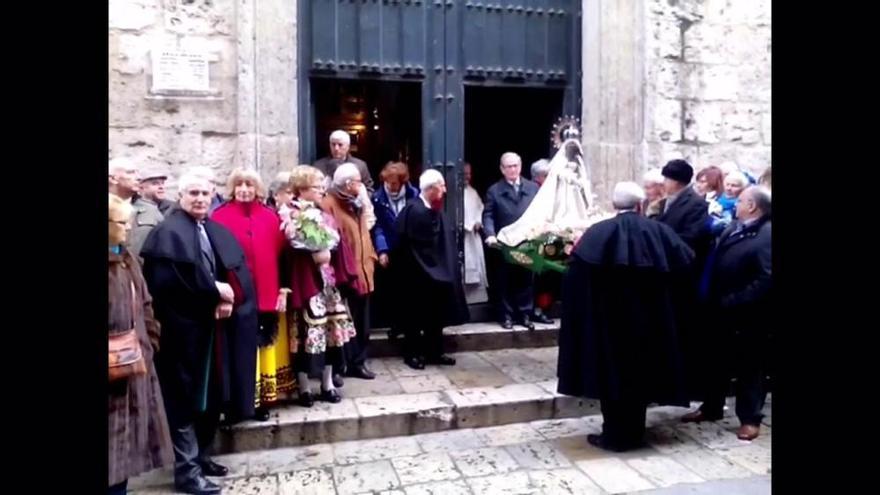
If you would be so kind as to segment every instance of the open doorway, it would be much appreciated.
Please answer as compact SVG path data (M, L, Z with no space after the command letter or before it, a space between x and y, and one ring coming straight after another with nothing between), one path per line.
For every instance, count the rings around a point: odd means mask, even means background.
M316 133L315 138L316 159L329 155L329 135L336 129L344 129L351 135L351 154L365 161L374 180L378 183L379 172L388 161L403 161L409 165L411 176L417 177L421 169L422 147L421 86L416 82L392 82L369 80L312 78L311 83L311 92L315 110Z
M467 86L465 90L465 125L464 160L472 164L472 185L484 200L487 189L502 177L499 167L501 154L508 151L516 152L522 158L522 175L530 179L530 167L533 162L542 158L550 158L551 147L550 134L554 123L563 113L564 89L488 87ZM499 266L504 262L498 250L484 248L489 286L489 301L470 305L471 321L496 321L498 274Z

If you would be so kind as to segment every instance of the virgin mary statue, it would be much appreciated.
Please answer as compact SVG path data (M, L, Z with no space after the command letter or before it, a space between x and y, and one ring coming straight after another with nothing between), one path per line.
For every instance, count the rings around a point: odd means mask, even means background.
M533 240L545 234L554 234L570 242L576 241L589 226L610 216L595 206L595 197L592 192L589 172L584 162L582 149L578 136L567 137L551 161L549 174L532 202L520 218L500 231L497 236L498 241L510 247L514 247L525 241Z

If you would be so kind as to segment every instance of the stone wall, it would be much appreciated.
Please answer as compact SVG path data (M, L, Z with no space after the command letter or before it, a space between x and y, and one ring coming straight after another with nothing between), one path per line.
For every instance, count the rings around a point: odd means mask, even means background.
M109 5L109 158L124 156L133 158L143 167L157 164L173 174L190 165L205 165L216 171L216 183L221 184L234 166L247 166L260 170L265 179L270 179L279 168L296 164L298 154L296 92L296 1L262 0L257 8L254 0L110 0ZM185 97L168 97L151 93L152 71L151 52L168 43L176 43L181 49L194 48L202 49L209 53L211 94Z
M644 169L662 165L670 158L683 157L699 168L731 160L758 175L771 163L771 80L770 67L771 49L770 0L645 0L643 4L645 24L645 77L644 100L645 116Z

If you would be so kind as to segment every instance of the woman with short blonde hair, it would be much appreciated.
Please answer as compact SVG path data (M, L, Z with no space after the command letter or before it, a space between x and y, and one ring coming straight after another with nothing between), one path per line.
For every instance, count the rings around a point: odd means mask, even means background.
M235 187L245 183L255 188L257 200L265 201L267 194L266 189L259 174L256 170L240 167L233 170L230 174L226 184L228 197L233 198Z

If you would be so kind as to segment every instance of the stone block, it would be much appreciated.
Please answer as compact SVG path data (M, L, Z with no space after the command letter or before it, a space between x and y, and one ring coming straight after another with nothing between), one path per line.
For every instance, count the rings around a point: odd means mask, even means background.
M572 465L567 458L551 444L546 442L528 442L505 447L505 449L517 462L521 466L528 469L549 469L569 467Z
M667 487L682 483L698 483L704 480L688 469L670 458L665 456L650 456L642 458L628 460L627 463L639 472L642 476L658 486L663 487Z
M396 457L391 460L393 466L402 484L407 485L450 480L458 479L462 476L456 469L454 464L448 453L438 452L412 456Z
M539 495L541 491L529 478L525 471L519 471L510 473L481 477L467 478L467 482L474 494L489 495Z
M339 466L334 466L332 470L336 488L336 494L341 495L353 495L368 492L385 490L398 488L401 484L389 460L382 460L368 463Z
M467 477L472 477L483 476L506 473L512 471L517 470L519 467L516 461L507 451L502 448L496 447L481 448L451 452L451 456L459 471Z
M456 480L454 481L446 481L434 482L405 487L405 495L472 495L467 483L463 480Z
M129 30L141 30L157 24L159 20L159 0L114 0L108 3L108 24L110 29Z
M380 460L401 456L414 456L422 453L415 437L394 437L378 439L342 442L336 443L332 446L336 464L341 465L354 464Z
M670 455L673 460L686 467L704 479L708 480L751 477L752 473L746 469L729 460L722 457L710 451L698 448L698 449L681 450Z
M324 495L334 493L333 478L329 468L325 469L310 469L297 471L290 473L283 473L279 475L279 495Z
M622 460L616 457L585 460L576 462L576 466L584 472L601 488L605 491L611 493L632 492L654 488L655 486Z
M529 477L533 484L544 493L548 494L571 495L600 495L602 490L594 483L582 472L574 468L563 468L565 469L541 470L529 471Z
M690 141L713 144L721 141L723 133L724 119L724 104L712 103L701 103L689 102L685 104L685 122L684 139Z

